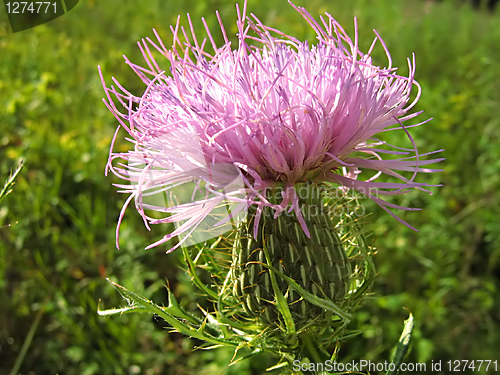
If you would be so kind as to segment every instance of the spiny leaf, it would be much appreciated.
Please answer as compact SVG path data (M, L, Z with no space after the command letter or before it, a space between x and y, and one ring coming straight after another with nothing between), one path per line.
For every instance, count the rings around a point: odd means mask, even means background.
M111 283L113 287L118 290L123 297L127 300L130 305L133 305L132 301L144 307L151 312L158 315L170 324L177 332L217 345L236 346L240 344L235 341L228 340L228 339L223 340L208 334L205 332L200 332L198 327L193 327L180 320L176 317L167 312L165 308L162 308L151 301L130 291L122 286L108 279L106 280Z
M186 312L179 304L177 300L173 294L167 286L169 304L167 308L164 308L172 315L178 318L184 319L188 321L193 324L201 324L201 320L195 316Z
M389 370L385 375L394 375L398 374L399 368L408 349L410 342L411 336L414 326L414 321L413 316L410 312L409 318L404 322L404 328L391 363L395 365L393 371Z
M319 307L323 308L332 312L336 314L344 320L346 324L350 322L353 316L339 308L336 304L331 301L323 299L314 295L314 294L308 292L297 284L294 280L287 276L282 273L275 268L265 263L264 266L270 269L288 282L297 292L303 298L309 302Z

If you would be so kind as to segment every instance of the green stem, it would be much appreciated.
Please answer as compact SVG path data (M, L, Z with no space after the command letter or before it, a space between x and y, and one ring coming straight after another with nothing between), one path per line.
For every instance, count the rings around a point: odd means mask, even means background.
M15 375L19 374L19 369L29 348L31 344L36 331L44 313L47 304L50 297L46 297L41 307L38 311L35 317L28 333L25 339L21 349L16 359L16 361L9 375Z
M304 344L304 348L306 353L307 358L308 358L313 362L318 363L323 362L322 357L318 352L316 347L315 347L311 338L309 334L303 334L300 336Z
M330 357L320 350L319 351L317 345L311 335L307 333L302 333L299 337L303 344L304 356L309 359L310 363L314 363L318 364L320 363L324 364L331 359ZM316 375L316 372L306 371L302 371L306 375ZM331 373L325 371L320 374L327 375Z

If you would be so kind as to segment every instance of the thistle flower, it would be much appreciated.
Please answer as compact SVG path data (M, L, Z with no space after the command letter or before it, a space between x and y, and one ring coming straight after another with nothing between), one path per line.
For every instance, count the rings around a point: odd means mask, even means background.
M134 96L113 79L116 85L108 88L103 80L107 98L105 102L127 132L134 149L126 153L111 151L107 168L128 183L119 186L130 195L121 213L117 233L127 205L133 200L146 225L161 223L181 223L177 229L150 246L157 246L180 234L190 234L224 200L236 205L221 223L253 206L255 210L253 236L257 239L260 218L265 209L273 211L275 219L286 210L293 211L305 235L310 238L311 233L300 209L296 185L306 182L331 184L363 193L402 223L414 229L388 209L415 210L385 201L378 196L403 194L413 189L425 190L427 184L415 181L418 172L429 173L439 171L426 167L444 159L421 160L422 156L436 153L419 154L407 129L427 122L403 125L421 113L408 113L420 97L420 87L415 80L415 57L408 59L409 77L399 76L385 45L378 33L366 55L358 49L357 27L354 43L329 13L318 22L304 9L291 4L317 34L317 44L311 45L263 24L253 15L246 17L246 1L241 13L237 5L238 46L233 47L217 14L225 44L217 46L204 20L208 40L198 41L188 15L190 31L178 25L171 27L174 42L168 50L156 32L157 42L147 38L139 44L147 64L145 68L124 59L148 87L141 97ZM204 193L204 198L169 207L145 203L145 197L162 194L177 186L191 182ZM387 144L376 137L378 133L397 130L404 131L414 145L413 149L404 149ZM370 55L379 40L388 57L388 67L374 66ZM150 47L154 48L169 61L169 73L153 57ZM280 185L282 198L279 202L268 199L268 192ZM166 213L167 217L159 219L148 216L145 209ZM381 173L394 177L395 182L376 182ZM373 176L362 180L363 170L376 171ZM411 156L386 160L384 154ZM418 91L414 101L409 100L413 86ZM113 165L114 159L124 159L128 164ZM116 107L111 94L123 107L122 112ZM412 172L411 178L404 177L399 171ZM212 46L213 52L208 51L207 44Z
M330 207L335 203L349 201L344 197L334 201L329 192L355 190L370 198L400 222L414 229L389 209L416 210L384 201L380 196L401 194L416 189L426 191L428 184L414 181L419 172L430 173L439 171L426 167L444 159L421 160L436 151L420 155L407 129L427 123L403 125L421 113L409 113L420 97L420 87L415 80L415 57L408 59L409 77L399 76L386 47L378 33L366 55L358 49L357 25L354 43L329 13L318 22L304 9L291 4L316 32L317 44L311 45L263 24L253 15L246 17L246 0L241 13L237 5L238 45L233 47L217 14L225 45L217 46L204 20L208 38L198 41L189 15L189 31L175 24L171 49L167 49L156 32L157 42L146 38L139 45L147 63L145 68L125 60L148 87L141 97L134 96L113 79L116 86L105 87L106 104L120 122L114 137L107 168L129 184L118 184L129 196L122 210L117 228L117 236L126 207L133 200L146 225L175 222L177 229L148 247L160 245L179 235L181 240L169 251L189 242L196 230L229 203L230 208L219 221L212 224L222 234L227 223L242 219L230 236L220 236L211 246L183 251L188 273L198 288L216 307L213 312L203 310L204 320L186 313L171 294L169 306L163 309L135 295L134 300L162 317L180 332L187 333L210 344L253 348L255 352L268 351L282 357L277 367L293 364L295 359L322 362L332 358L356 307L371 288L375 274L371 251L351 211L334 221ZM189 202L158 203L150 200L190 184L196 187ZM379 133L399 130L404 132L414 146L411 150L392 146L377 138ZM125 129L134 149L125 153L113 152L113 145L121 126ZM388 57L388 68L372 65L371 54L379 40ZM150 46L168 59L169 72L164 71L154 58ZM206 272L213 278L211 286L202 282L197 272ZM163 213L167 216L159 219L147 215L146 210ZM395 182L380 182L376 179L383 174L393 177ZM383 159L384 154L399 155L397 159ZM410 101L412 87L417 89L416 98ZM114 165L116 158L127 162ZM411 177L405 177L399 172L409 172ZM114 100L124 107L120 112Z

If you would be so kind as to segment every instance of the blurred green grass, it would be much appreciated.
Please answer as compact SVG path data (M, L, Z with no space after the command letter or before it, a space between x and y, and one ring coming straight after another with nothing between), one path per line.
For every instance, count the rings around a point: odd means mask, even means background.
M196 343L167 333L148 316L124 315L118 318L99 318L96 313L100 298L104 308L122 305L121 297L103 280L107 276L161 304L166 298L163 286L167 277L174 292L186 304L196 309L197 294L177 263L180 253L164 254L168 247L147 251L141 250L170 228L158 227L149 234L133 209L127 213L121 233L121 250L115 249L115 224L124 199L111 184L119 181L103 175L110 143L117 122L100 101L104 94L96 69L100 65L107 80L114 76L133 92L140 94L145 88L123 61L124 53L134 62L143 62L135 41L152 34L154 26L168 46L170 39L169 25L174 23L178 14L190 13L198 30L203 30L200 17L205 17L212 30L217 30L215 10L219 9L229 34L235 34L234 1L148 1L147 6L138 2L83 0L68 15L36 28L12 35L5 12L0 11L0 175L4 180L22 158L26 164L12 192L0 206L0 341L0 373L10 373L37 313L41 318L19 372L25 374L214 374L223 372L233 353L224 350L190 353ZM472 8L460 2L369 0L334 2L313 0L296 2L317 16L328 10L353 36L353 16L357 16L361 50L367 51L375 29L381 34L402 74L406 73L406 59L415 51L417 62L416 76L424 92L415 110L425 110L424 116L435 120L411 131L422 153L445 147L444 173L419 178L445 186L433 189L434 195L410 194L400 199L400 203L425 208L420 212L405 213L401 216L421 231L414 234L374 206L369 219L376 237L378 276L373 298L359 309L356 324L365 329L363 337L345 344L340 353L340 359L385 362L398 338L409 308L417 321L408 363L470 359L496 359L500 345L500 300L496 294L500 284L500 84L500 15ZM249 0L249 9L265 23L297 37L313 41L313 33L285 1ZM266 356L227 369L227 374L259 374L274 362ZM408 143L402 134L388 134L386 139L394 144ZM374 55L376 64L387 64L381 48ZM117 149L126 147L125 141L118 143Z

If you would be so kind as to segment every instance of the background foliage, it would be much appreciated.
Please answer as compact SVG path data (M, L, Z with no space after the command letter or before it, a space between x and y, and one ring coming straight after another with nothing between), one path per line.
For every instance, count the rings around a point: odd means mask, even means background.
M141 82L123 62L122 53L135 62L143 61L135 41L152 34L155 27L167 45L170 41L169 25L174 23L178 14L190 13L198 29L202 31L201 16L217 31L215 12L218 8L230 35L235 33L234 1L151 0L147 2L82 0L68 15L33 29L12 35L5 12L0 11L0 175L5 180L21 158L26 164L11 194L1 204L0 215L0 373L9 373L19 358L21 374L219 374L259 374L274 361L264 356L227 368L233 353L224 350L190 352L198 343L174 334L169 335L153 317L130 315L100 319L96 313L100 299L104 308L123 305L121 298L103 278L108 277L160 304L167 299L163 286L167 277L176 296L187 306L196 309L197 295L185 274L177 265L181 252L164 255L169 246L144 252L143 248L170 228L158 226L151 234L145 230L139 216L130 209L122 226L120 251L115 248L115 223L124 199L111 185L116 179L103 177L110 141L117 124L100 100L103 94L96 66L101 65L106 79L115 76L137 95L145 89ZM413 312L417 323L408 363L470 359L496 359L500 345L500 299L496 296L500 283L500 70L500 15L459 2L371 0L342 1L296 1L317 16L328 10L353 36L353 16L357 16L362 50L366 51L372 39L374 27L381 34L402 74L406 73L406 58L415 52L417 59L417 78L424 91L417 108L435 120L411 131L423 153L445 147L444 173L420 179L445 184L431 198L422 193L405 196L401 201L425 210L402 215L421 231L413 233L373 206L370 220L379 253L375 259L379 272L373 297L359 310L356 324L364 329L363 337L346 344L339 354L343 361L366 359L384 363L398 339L407 308ZM284 0L249 0L249 9L263 21L299 38L313 39L312 31ZM403 135L392 134L387 139L394 143L408 142ZM377 64L387 64L381 48L375 54ZM30 344L24 358L19 357L23 343ZM119 142L117 149L126 149L127 143Z

